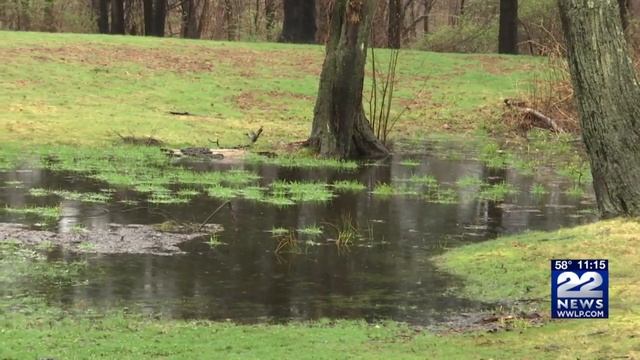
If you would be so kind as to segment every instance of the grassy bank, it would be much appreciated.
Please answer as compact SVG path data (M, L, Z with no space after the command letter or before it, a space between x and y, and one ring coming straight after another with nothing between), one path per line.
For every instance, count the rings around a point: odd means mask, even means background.
M29 306L19 291L3 297L0 330L3 345L0 349L0 358L216 358L311 358L315 359L360 358L511 359L515 358L548 359L637 358L640 354L640 346L637 340L640 335L640 278L637 249L640 222L615 220L547 233L528 233L452 250L436 260L442 268L465 277L467 285L460 291L467 296L493 302L540 299L526 306L547 310L549 259L557 257L609 258L611 266L611 318L607 320L546 321L542 326L531 326L528 322L515 320L508 328L492 334L484 331L433 333L390 322L373 325L351 321L300 323L285 325L241 325L201 321L190 322L154 319L119 313L104 315L79 311L68 313L46 306L32 298ZM69 281L78 276L77 265L65 273L64 268L32 266L43 262L33 255L25 256L9 256L5 246L0 260L4 290L19 286L15 276L7 277L8 272L26 275L32 281Z

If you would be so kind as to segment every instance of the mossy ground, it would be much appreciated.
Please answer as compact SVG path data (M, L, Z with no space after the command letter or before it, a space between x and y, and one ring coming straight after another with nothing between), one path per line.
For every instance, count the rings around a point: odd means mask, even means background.
M0 349L0 358L204 358L280 358L323 359L349 358L484 359L556 359L637 358L640 354L640 277L637 246L640 232L640 223L633 220L613 220L552 232L533 232L455 249L436 259L442 269L466 278L466 286L460 290L465 296L492 302L508 302L529 299L538 299L528 305L546 312L548 305L549 259L569 256L579 258L606 258L610 260L611 318L607 320L546 321L541 325L532 326L526 321L515 322L508 331L503 330L493 333L478 331L436 333L392 322L373 324L354 321L325 321L279 325L243 325L216 322L163 320L120 312L100 314L85 310L64 311L45 305L35 297L26 296L18 290L3 298L0 316L0 329L3 345ZM43 266L43 258L13 247L3 246L1 262L3 289L19 289L15 274L27 276L27 280L71 283L82 274L82 266L75 264L67 272L61 264Z

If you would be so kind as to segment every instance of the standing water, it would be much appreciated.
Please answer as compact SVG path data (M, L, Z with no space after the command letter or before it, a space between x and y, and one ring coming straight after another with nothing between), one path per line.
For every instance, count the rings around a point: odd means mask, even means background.
M391 319L425 324L437 322L452 314L479 309L486 305L458 298L454 290L461 280L436 268L431 258L454 247L527 230L550 230L583 223L594 219L590 197L573 197L564 192L570 184L550 172L524 176L511 169L489 169L479 161L449 160L429 155L405 157L397 156L380 163L361 167L355 171L294 169L262 165L213 165L200 163L191 166L201 171L242 168L260 175L259 185L267 186L275 181L323 182L332 183L342 180L356 181L365 186L365 190L336 192L329 201L297 203L286 207L235 197L213 217L212 222L221 224L224 230L216 235L198 238L180 245L182 253L169 255L131 254L75 254L59 247L50 253L50 259L86 259L93 275L88 285L49 293L49 299L62 305L81 304L101 308L125 306L177 318L229 319L240 322L299 320L325 318ZM0 207L18 208L59 205L62 213L53 226L54 231L63 232L109 228L109 224L156 224L168 221L199 223L226 201L199 194L188 203L160 205L145 202L145 196L126 189L115 190L109 203L96 203L61 199L55 196L36 197L30 189L55 189L79 192L97 192L108 186L77 175L37 169L0 173ZM411 179L424 179L446 189L428 200L410 191ZM0 222L14 222L22 217L0 211ZM548 193L534 195L530 190L535 184L544 186ZM490 192L501 185L511 189L497 195ZM47 288L35 290L48 293Z

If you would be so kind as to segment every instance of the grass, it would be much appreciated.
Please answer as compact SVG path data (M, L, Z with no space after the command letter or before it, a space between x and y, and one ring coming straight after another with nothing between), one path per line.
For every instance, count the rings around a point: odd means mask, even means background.
M111 199L111 194L107 192L97 193L84 193L72 191L62 190L50 190L39 188L33 188L29 189L29 195L36 197L42 197L46 196L53 195L57 196L66 200L78 201L90 203L108 203Z
M0 39L0 70L6 85L0 97L0 106L7 110L0 118L1 142L68 144L76 146L106 146L116 140L115 131L124 135L153 136L169 144L202 145L216 139L224 146L245 144L244 133L262 125L266 129L257 146L269 148L277 147L284 141L303 140L308 134L324 51L323 46L296 46L277 44L235 43L115 36L2 32ZM530 80L541 60L525 56L511 57L488 55L471 57L457 54L442 54L405 50L400 57L398 81L394 94L397 104L414 104L397 125L399 134L427 133L447 123L458 131L480 127L476 110L484 109L483 116L497 115L491 111L505 98L516 94L521 83ZM167 111L189 111L197 116L172 116ZM498 73L486 68L486 62L502 65ZM427 79L430 92L416 100ZM81 119L91 119L91 126L77 127ZM385 59L387 50L380 50L380 59Z
M309 225L299 229L297 229L298 234L306 235L312 237L317 237L323 234L323 228L314 224L313 225Z
M36 207L16 208L7 207L3 208L0 208L0 210L8 214L12 214L17 215L28 217L34 217L42 219L46 221L55 221L60 217L61 211L59 207Z
M530 189L530 193L535 196L540 196L548 194L549 192L545 187L544 185L540 184L533 184Z
M478 198L484 200L498 201L502 201L509 195L515 194L519 191L511 185L504 182L494 184L485 184L477 195Z
M334 181L331 185L335 191L340 192L359 192L365 190L367 187L363 184L357 181L351 180L341 180L339 181Z
M38 252L21 248L14 243L0 242L0 282L3 290L21 297L5 296L1 299L0 316L3 340L0 358L178 358L223 357L228 359L265 358L333 359L338 358L390 358L423 359L426 353L431 359L515 359L636 358L640 351L637 338L640 334L640 276L637 267L637 244L640 239L640 223L632 220L613 220L552 232L532 232L453 249L434 259L439 268L462 277L465 281L459 292L460 296L492 302L537 299L528 307L548 312L549 283L549 259L563 257L588 258L606 258L610 260L611 318L607 320L546 321L540 326L531 326L525 321L515 321L511 330L489 333L482 331L433 333L390 321L370 324L359 321L332 321L326 320L278 325L240 325L226 322L180 321L119 312L85 316L83 310L62 310L48 306L36 297L25 297L20 284L27 282L54 284L81 284L85 265L79 264L49 263Z

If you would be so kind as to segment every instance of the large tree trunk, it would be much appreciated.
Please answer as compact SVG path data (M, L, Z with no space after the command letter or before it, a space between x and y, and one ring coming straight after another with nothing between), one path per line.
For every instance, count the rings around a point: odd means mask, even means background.
M314 43L316 31L316 18L315 14L316 10L315 0L283 0L284 10L284 14L283 29L279 41L283 42L300 43Z
M111 34L125 34L124 9L124 0L111 0Z
M167 0L154 0L153 13L154 13L152 25L153 29L153 35L160 37L164 37L165 33L165 27L167 7Z
M640 88L631 57L627 52L627 45L621 23L617 1L569 0L559 0L561 17L566 41L569 65L579 112L583 138L590 158L593 183L599 208L604 217L623 215L640 216Z
M182 37L187 38L199 38L197 19L196 9L196 5L194 0L183 0L182 5L182 24L181 31Z
M100 33L105 34L109 34L109 0L99 0L98 7L98 29Z
M518 0L500 0L499 46L498 47L499 53L508 54L518 54Z
M388 47L398 49L401 47L402 34L403 6L401 0L389 0L388 9L388 30L387 34L388 38Z
M377 4L377 0L336 0L332 14L325 58L320 79L318 94L315 107L312 130L308 143L312 149L324 156L342 158L367 156L365 157L385 156L389 151L375 136L364 113L362 103L362 94L368 42L371 28L371 21Z
M154 15L153 6L153 0L143 0L143 6L144 28L144 33L146 36L150 36L154 34L153 27L153 19Z

